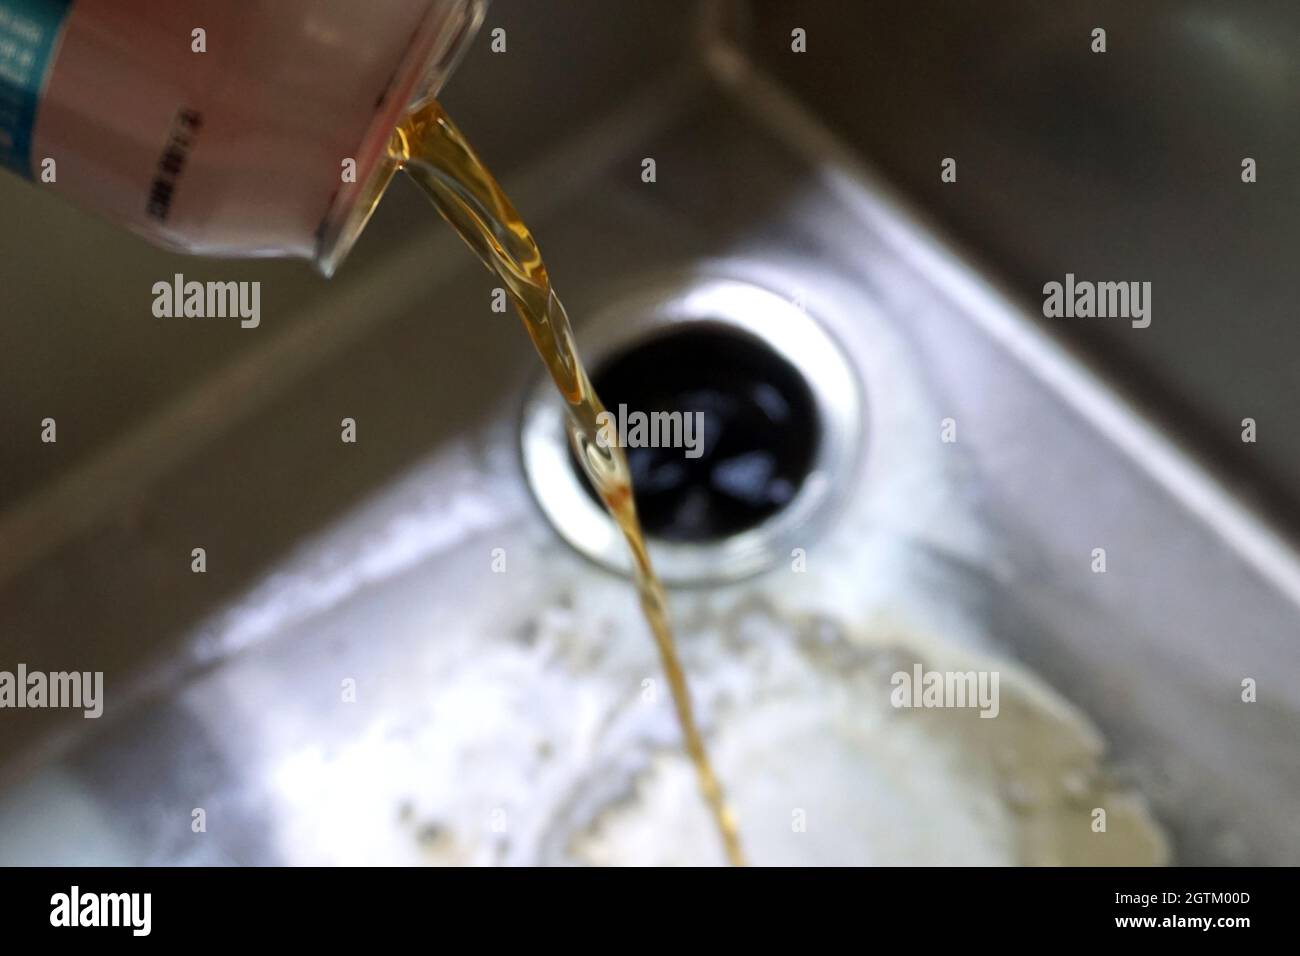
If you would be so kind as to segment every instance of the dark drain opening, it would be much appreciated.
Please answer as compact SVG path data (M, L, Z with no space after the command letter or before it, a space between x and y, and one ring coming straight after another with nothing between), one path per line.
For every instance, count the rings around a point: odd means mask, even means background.
M674 542L701 543L725 538L759 525L792 501L815 462L821 430L814 396L798 370L759 339L728 326L696 323L662 332L601 362L592 380L607 408L627 429L627 455L634 482L638 512L647 535ZM651 414L663 412L694 416L689 431L684 416L672 434L691 441L691 447L647 447L634 442L637 417L647 428L645 439L655 434L648 427ZM571 463L590 497L596 497L571 454Z

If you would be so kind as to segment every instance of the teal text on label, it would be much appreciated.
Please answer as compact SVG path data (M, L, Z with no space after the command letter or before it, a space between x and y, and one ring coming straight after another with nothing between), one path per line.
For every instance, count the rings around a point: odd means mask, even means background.
M73 0L0 0L0 167L6 167L26 176L32 176L31 138L42 93L56 48L60 32Z

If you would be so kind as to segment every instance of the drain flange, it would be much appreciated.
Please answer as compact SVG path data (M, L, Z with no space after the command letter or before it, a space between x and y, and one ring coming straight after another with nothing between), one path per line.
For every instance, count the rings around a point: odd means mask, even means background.
M861 439L860 393L849 363L826 331L799 307L778 294L744 281L698 278L660 285L615 302L579 330L585 362L625 444L636 487L638 508L658 572L668 584L698 584L738 578L763 569L808 543L812 528L851 475ZM565 437L562 404L548 381L539 381L525 403L521 436L524 467L540 507L561 535L577 550L609 568L627 573L630 568L624 545L574 462Z

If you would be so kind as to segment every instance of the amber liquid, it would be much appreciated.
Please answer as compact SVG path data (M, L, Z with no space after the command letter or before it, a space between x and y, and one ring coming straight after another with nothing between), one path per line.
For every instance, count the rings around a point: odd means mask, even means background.
M745 863L734 815L726 802L693 716L688 687L674 642L664 588L652 567L636 512L627 462L622 449L598 443L598 417L604 410L576 350L568 317L552 286L536 241L498 184L436 101L408 115L395 133L390 150L393 159L415 180L445 219L506 287L537 351L566 404L568 436L589 480L624 536L633 558L636 584L643 613L653 635L672 694L677 719L702 792L720 833L728 860L736 866Z

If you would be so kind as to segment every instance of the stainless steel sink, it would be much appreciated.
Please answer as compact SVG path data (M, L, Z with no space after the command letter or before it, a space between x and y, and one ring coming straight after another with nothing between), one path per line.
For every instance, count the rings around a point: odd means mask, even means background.
M845 791L830 813L852 814L858 786L874 817L862 844L895 819L871 801L889 759L905 780L919 751L882 749L860 768L851 747L814 749L820 794L777 793L807 699L842 697L849 723L879 721L897 648L953 648L1019 676L1007 703L1041 716L1040 748L1022 753L1024 780L1054 779L1057 742L1119 803L1141 793L1181 863L1297 863L1300 717L1300 563L1290 541L1207 469L1167 405L1139 405L1080 341L1044 326L1011 267L988 267L958 246L875 166L874 135L844 92L874 11L899 30L924 27L885 5L838 5L833 21L818 4L648 4L626 24L595 3L567 15L600 25L605 47L640 51L631 66L593 55L586 89L607 82L618 96L515 138L501 132L500 96L546 100L546 73L525 96L498 77L544 61L543 43L584 45L522 3L493 7L513 35L509 66L480 50L457 79L447 105L492 161L530 148L505 182L536 234L577 325L642 289L689 277L753 285L800 304L839 344L859 380L865 417L854 475L835 489L835 520L807 529L805 571L781 561L737 583L672 592L703 721L757 842L783 861L791 809ZM490 311L490 282L406 184L397 183L354 259L327 288L284 274L303 310L139 403L94 452L41 476L0 515L0 665L105 671L107 710L98 722L45 710L0 713L0 862L220 863L617 861L655 856L635 812L715 862L681 760L627 583L571 551L537 508L519 457L520 410L537 370L515 319ZM956 794L916 794L917 806L943 824L935 842L860 853L853 862L1015 861L1027 848L965 841ZM957 729L942 757L996 787L976 764L1006 743L977 719ZM1029 856L1046 862L1112 862L1081 804L1063 855ZM787 37L808 16L811 58L840 63L837 82L802 80ZM1078 39L1011 3L1000 38ZM775 758L722 728L767 719L791 738ZM1012 149L1049 182L1064 160L1024 130ZM891 141L930 142L927 115L894 116ZM1024 120L1002 100L986 98L987 128ZM130 247L141 276L175 263ZM357 419L359 443L339 442L341 418ZM1038 821L1035 800L1022 798L1008 815ZM207 549L208 572L191 573L193 547ZM641 182L642 158L656 159L657 182ZM1003 235L984 260L1022 247ZM207 265L225 277L244 276L246 266ZM1244 679L1258 682L1258 702L1242 701ZM1093 573L1095 548L1106 549L1106 573ZM835 856L819 843L806 862ZM144 321L122 305L118 323ZM1142 835L1116 826L1114 842Z

